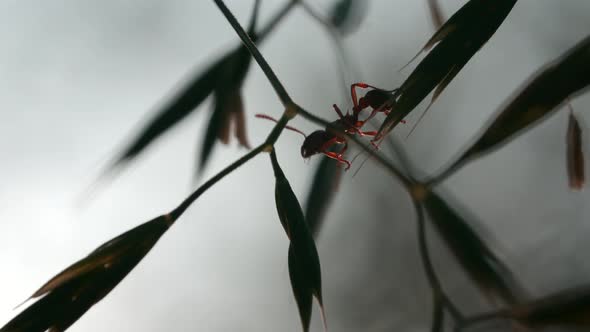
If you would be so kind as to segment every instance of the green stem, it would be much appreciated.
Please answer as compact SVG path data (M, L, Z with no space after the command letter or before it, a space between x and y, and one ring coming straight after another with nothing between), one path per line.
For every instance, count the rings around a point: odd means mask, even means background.
M284 106L286 107L294 102L280 82L278 78L257 48L251 39L241 26L237 20L229 10L222 0L214 0L217 5L236 32L241 39L248 50L257 62L269 80Z
M425 223L425 216L421 205L414 200L412 200L414 205L415 211L417 215L417 229L419 250L427 278L434 294L434 299L439 298L447 308L455 320L463 323L464 317L460 310L456 307L445 293L434 269L429 253L426 236ZM436 303L432 304L436 306Z
M232 172L257 155L263 151L267 144L261 144L256 148L251 151L233 163L228 166L220 172L206 182L202 185L194 192L188 197L176 208L169 213L173 220L177 220L186 210L190 205L212 186L222 179L227 175Z

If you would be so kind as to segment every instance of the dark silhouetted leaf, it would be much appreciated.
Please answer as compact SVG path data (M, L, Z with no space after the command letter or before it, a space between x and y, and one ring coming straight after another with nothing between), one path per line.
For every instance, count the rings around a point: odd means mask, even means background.
M343 35L347 35L355 31L360 25L367 11L368 0L337 0L334 4L331 10L330 17L331 24L338 29L339 32Z
M323 304L321 286L321 270L319 256L311 233L306 222L301 208L296 196L293 191L278 162L274 150L271 154L271 160L276 180L275 193L275 200L280 221L290 240L289 253L289 271L291 283L298 308L304 331L308 331L311 314L312 297L315 296L319 303L323 314Z
M202 172L205 166L208 161L217 139L226 145L229 141L229 135L232 122L235 122L236 130L236 135L240 144L245 147L250 148L246 136L243 105L241 97L241 88L248 72L252 58L245 46L240 46L232 55L219 72L217 83L214 89L214 108L207 127L203 141L196 174ZM259 4L259 1L256 1L248 33L252 40L256 40L255 28Z
M437 231L465 271L487 296L495 295L508 303L514 303L522 297L524 292L508 268L492 251L477 234L463 216L468 214L468 210L463 207L457 209L452 207L436 193L431 192L423 202ZM448 193L444 197L448 199ZM462 211L461 215L456 211Z
M379 135L374 139L379 140L390 131L436 88L431 102L427 110L446 87L473 56L491 37L503 22L515 4L516 0L471 0L458 11L435 33L421 51L425 51L436 45L417 66L393 96L394 100L390 102L394 109L389 114L379 130Z
M178 92L174 98L163 108L157 114L115 161L113 168L134 158L158 137L172 127L181 121L203 102L216 86L216 81L219 74L225 63L232 57L230 53L223 58L215 63L202 73L198 75L188 84Z
M567 100L587 91L590 81L590 35L575 46L564 55L541 69L521 90L511 102L495 116L489 125L483 130L483 134L444 172L438 177L444 177L453 172L468 161L482 156L494 151L526 131L532 128L554 111Z
M46 295L30 306L0 329L0 332L26 331L30 332L59 331L64 331L79 319L84 313L108 294L143 258L152 248L174 221L169 215L163 215L134 228L103 244L83 259L73 264L54 277L33 294L31 298Z
M567 167L570 189L579 190L583 189L585 182L585 178L584 159L582 143L582 135L580 126L573 112L570 112L566 139L567 157Z
M314 175L309 193L307 198L305 216L308 225L312 234L317 238L322 225L326 213L336 192L342 173L342 168L330 158L323 157Z
M248 51L241 45L225 55L202 72L198 74L173 97L140 132L137 136L114 161L110 169L115 168L133 159L161 135L183 120L199 106L214 90L238 90L241 86L248 70L250 59ZM256 1L251 21L249 33L253 40L257 40L254 30L260 1ZM242 145L247 141L243 139L246 135L240 132L239 140ZM265 29L265 35L271 30ZM241 130L245 131L243 124ZM272 22L273 27L277 22Z
M531 327L554 326L585 328L590 327L590 286L586 286L576 287L555 293L522 305L518 305L512 308L509 315L513 318Z
M445 20L444 16L438 2L438 0L428 0L428 4L432 23L435 29L438 29L444 24Z

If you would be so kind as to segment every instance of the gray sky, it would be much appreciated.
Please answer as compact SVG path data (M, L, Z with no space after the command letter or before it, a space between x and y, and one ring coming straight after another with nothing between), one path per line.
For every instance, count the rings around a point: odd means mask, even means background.
M139 129L153 111L184 80L238 42L236 36L211 1L20 1L0 2L0 88L2 176L0 191L0 219L5 226L0 234L0 258L4 267L0 285L0 325L18 313L11 309L59 271L114 236L171 209L190 192L193 169L209 108L209 102L160 140L85 206L76 203L118 148ZM263 154L218 184L200 198L139 265L110 295L84 315L70 331L300 331L300 325L287 275L287 239L277 219L274 203L274 184L268 157ZM589 280L590 269L584 244L590 234L588 192L570 193L565 174L565 147L566 111L559 114L498 152L466 167L445 186L475 212L494 236L501 253L535 295ZM407 196L385 173L369 162L355 178L347 172L319 243L328 318L331 331L358 331L421 330L429 323L429 295L414 242L414 220ZM455 79L404 145L425 172L433 172L446 163L530 74L584 37L590 30L590 1L521 0L495 36ZM424 0L374 1L361 28L345 42L359 70L346 72L349 83L362 80L383 88L395 88L410 72L398 72L433 32ZM334 118L331 103L346 106L334 53L326 33L299 10L295 10L271 36L261 49L295 100L325 118ZM254 113L281 114L281 105L260 70L253 65L244 90L251 143L262 142L272 124L252 118ZM302 202L318 157L305 164L299 155L300 137L286 132L277 145L279 160ZM448 288L467 309L486 307L446 255L437 253L438 265ZM233 145L217 149L203 178L209 177L245 152ZM590 95L574 99L573 106L586 129L590 127L585 111L590 105ZM243 23L249 15L251 1L227 1ZM265 20L284 1L263 1L261 21ZM465 1L440 0L448 16ZM409 125L398 132L403 138L425 105L408 117ZM317 128L298 118L293 124L307 132ZM315 311L313 331L321 329Z

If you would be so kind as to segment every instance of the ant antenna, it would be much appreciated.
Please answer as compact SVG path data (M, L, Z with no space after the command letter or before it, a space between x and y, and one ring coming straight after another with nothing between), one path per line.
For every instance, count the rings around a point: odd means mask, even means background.
M359 172L367 161L371 158L371 155L367 155L367 156L363 161L356 171L353 173L352 177L355 177Z
M279 121L272 117L268 115L258 113L260 114L255 114L255 117L265 119L278 123ZM307 137L306 134L299 130L293 127L287 125L285 128L291 130L300 134L306 138Z

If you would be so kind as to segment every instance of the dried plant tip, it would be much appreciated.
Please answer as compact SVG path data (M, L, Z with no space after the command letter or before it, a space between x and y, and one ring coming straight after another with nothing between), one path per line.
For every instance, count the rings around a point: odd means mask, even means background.
M211 155L215 144L216 138L226 145L229 141L232 119L236 124L236 135L241 145L249 147L246 135L245 121L241 121L236 117L235 113L244 112L243 108L243 104L240 92L251 63L252 58L249 52L245 46L241 45L231 55L228 60L221 69L217 78L217 84L214 89L214 107L201 148L201 152L199 157L197 170L195 174L199 175L205 167ZM256 1L248 33L252 39L256 39L255 28L255 23L259 6L259 1Z
M247 137L244 110L241 94L239 91L235 91L224 101L220 101L222 105L219 110L221 112L220 119L221 124L219 128L217 128L217 138L224 144L228 144L230 140L230 135L231 127L234 126L234 134L237 139L239 144L244 147L250 148Z
M238 98L240 103L240 107L237 111L232 113L235 129L235 135L240 145L248 149L252 148L251 147L248 140L247 135L246 124L245 113L242 104L242 99L239 93Z
M569 181L569 187L574 190L579 190L583 189L585 182L585 167L582 142L582 134L580 126L574 114L570 111L566 138L567 160L567 169Z
M64 331L81 317L84 313L108 294L145 256L172 224L170 215L163 215L134 228L103 244L83 259L73 264L51 279L34 293L31 298L45 296L30 306L0 329L0 332L25 331Z
M288 256L289 273L292 287L304 331L308 331L311 317L312 305L312 298L316 297L323 312L323 304L321 286L321 270L319 256L311 233L308 227L299 203L277 160L275 152L273 150L270 154L274 174L276 179L275 192L275 200L278 214L282 225L290 240Z

